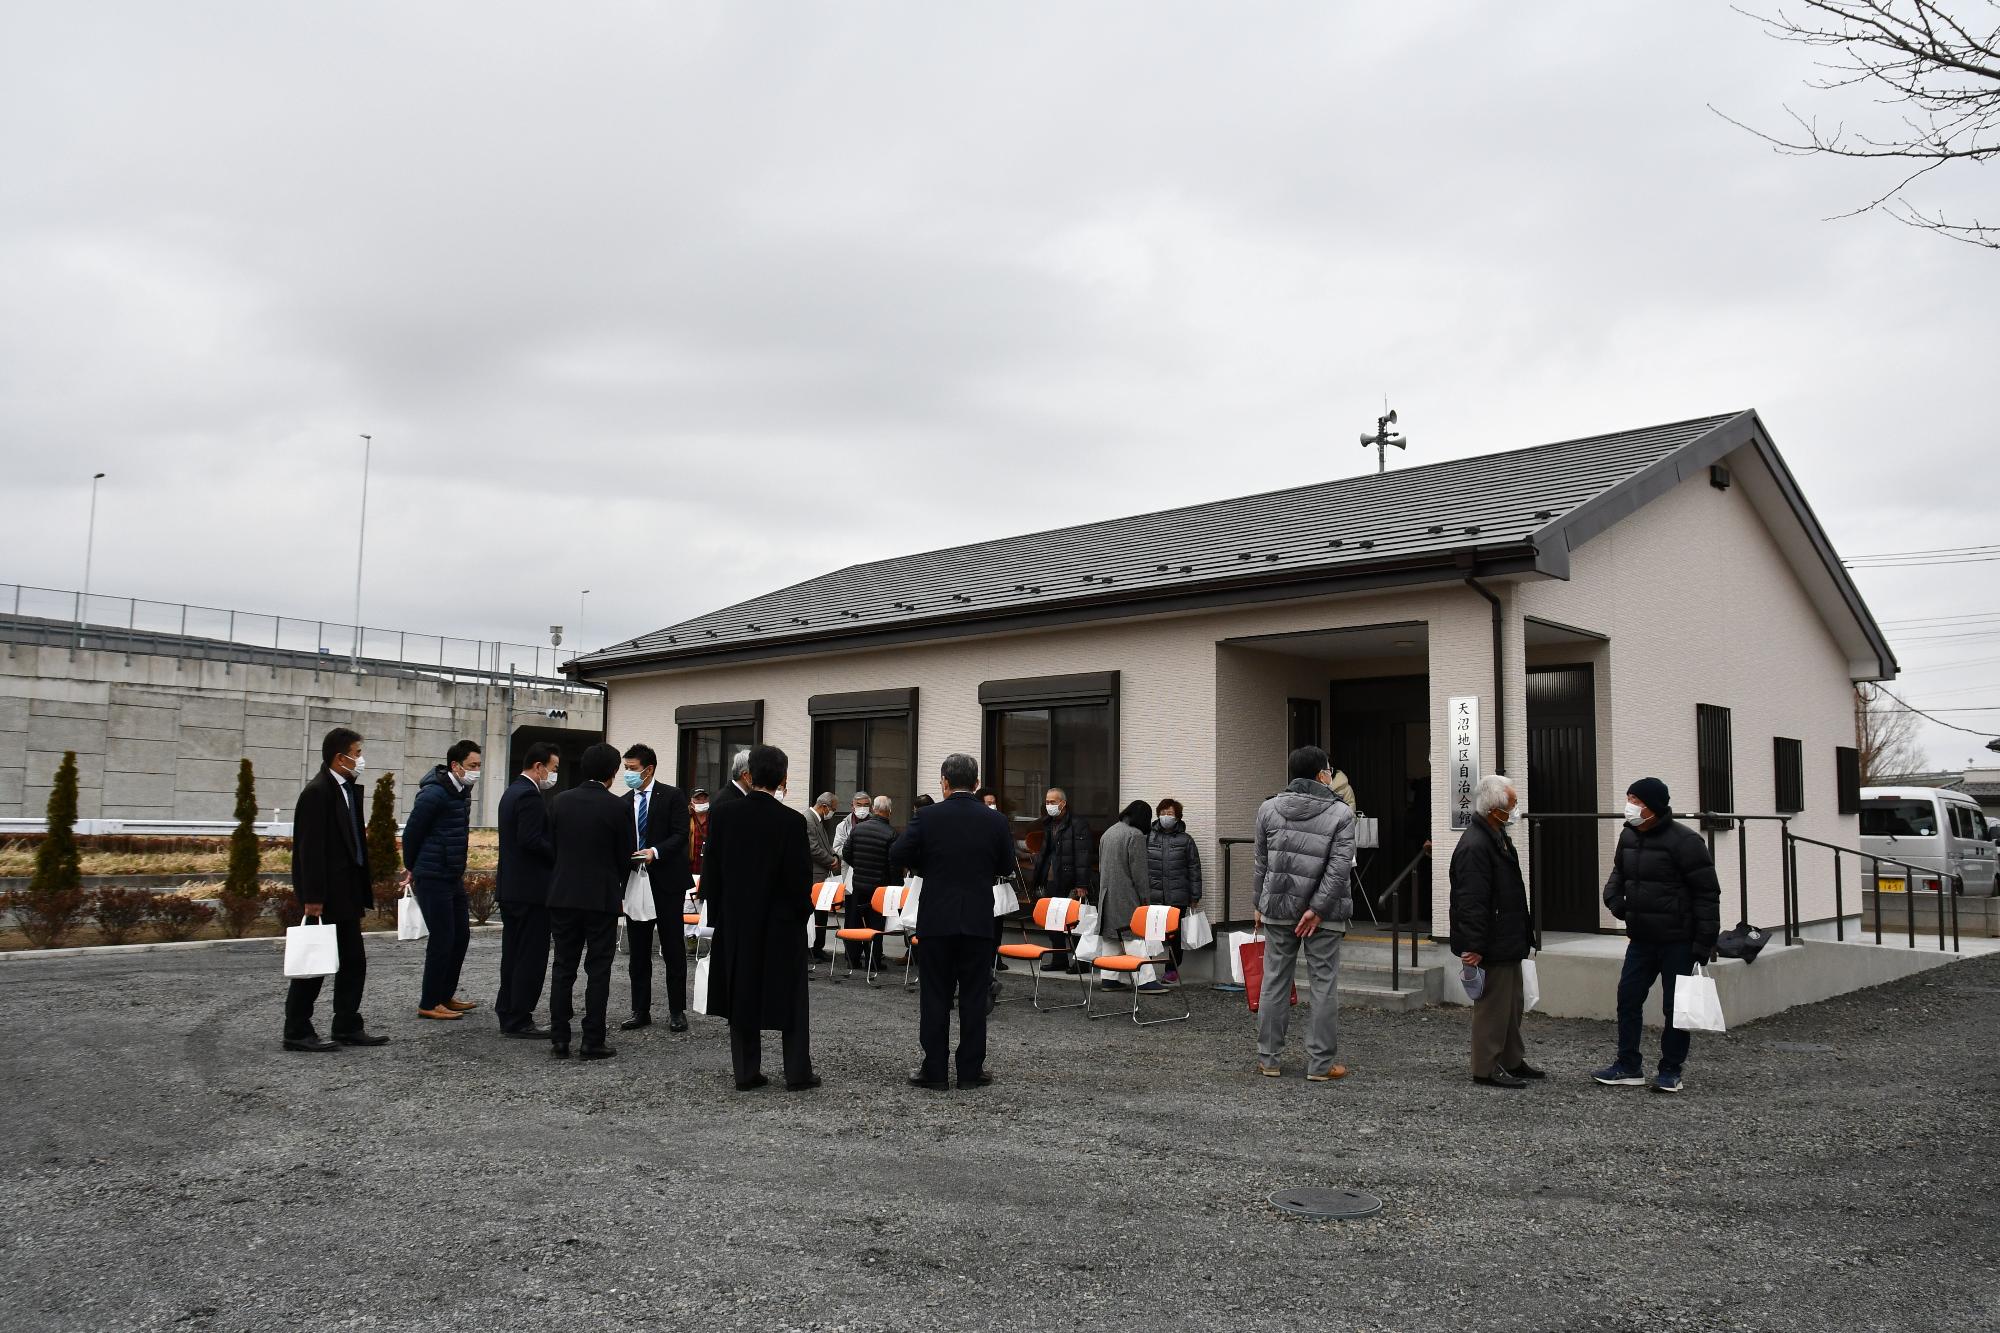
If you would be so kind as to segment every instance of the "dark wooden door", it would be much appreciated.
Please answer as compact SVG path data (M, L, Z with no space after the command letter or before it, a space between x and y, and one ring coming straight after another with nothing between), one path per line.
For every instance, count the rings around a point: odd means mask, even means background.
M1358 884L1373 897L1384 892L1430 836L1428 714L1428 678L1417 676L1332 682L1330 690L1329 751L1334 768L1345 772L1354 790L1359 814L1378 819L1380 847L1356 852ZM1426 915L1430 896L1427 866L1414 877L1413 895L1402 900ZM1370 921L1369 910L1357 901L1354 919L1363 927ZM1388 920L1386 902L1375 909L1380 920Z
M1546 814L1595 812L1597 800L1595 749L1596 702L1592 667L1585 665L1531 670L1527 675L1528 781L1533 803L1530 811ZM1550 820L1536 825L1532 856L1536 892L1540 894L1544 929L1588 932L1599 927L1598 825L1591 820Z

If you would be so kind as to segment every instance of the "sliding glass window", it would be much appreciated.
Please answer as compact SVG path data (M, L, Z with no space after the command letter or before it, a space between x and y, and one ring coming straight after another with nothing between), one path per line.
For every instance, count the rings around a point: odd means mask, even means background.
M679 728L678 783L684 793L703 788L713 794L729 781L728 765L736 753L762 742L762 700L685 706L676 710L676 722Z
M807 703L812 722L811 793L834 792L837 807L844 809L857 791L889 796L895 805L893 821L900 826L907 823L916 794L914 763L917 715L916 688L812 696Z
M984 770L999 793L1002 809L1022 832L1043 818L1043 796L1049 787L1063 788L1073 810L1088 820L1094 832L1101 833L1118 813L1118 676L1116 672L986 682L980 690L986 720Z

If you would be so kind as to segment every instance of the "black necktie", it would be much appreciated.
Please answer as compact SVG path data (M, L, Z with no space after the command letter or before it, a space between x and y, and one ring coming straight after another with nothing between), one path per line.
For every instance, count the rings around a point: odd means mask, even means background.
M350 847L354 863L358 866L364 864L365 827L361 812L358 790L353 782L341 782L341 786L349 809L351 826Z

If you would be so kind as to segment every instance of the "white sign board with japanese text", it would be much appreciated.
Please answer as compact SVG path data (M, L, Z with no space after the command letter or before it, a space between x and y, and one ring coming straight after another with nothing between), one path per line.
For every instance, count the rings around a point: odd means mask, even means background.
M1449 698L1446 732L1447 742L1447 769L1451 799L1451 828L1455 831L1466 829L1475 822L1473 803L1474 790L1482 775L1480 758L1479 699L1475 696Z

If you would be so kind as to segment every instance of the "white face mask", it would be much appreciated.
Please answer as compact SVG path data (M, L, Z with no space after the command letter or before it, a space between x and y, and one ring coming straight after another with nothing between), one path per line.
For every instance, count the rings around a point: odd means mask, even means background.
M536 782L539 789L543 791L549 790L557 784L557 775L553 772L549 772Z
M709 809L709 802L695 802L692 809L697 813L706 813Z
M869 816L870 811L865 808L856 808L853 812L853 819L857 822L864 820Z
M1048 816L1052 818L1059 817L1063 812L1063 806L1053 803L1045 804L1045 810Z
M479 775L479 770L464 770L458 779L462 787L469 788L475 783Z
M1637 826L1644 822L1646 815L1644 807L1636 803L1628 801L1625 808L1625 821L1628 825Z
M351 776L358 777L366 768L365 756L356 755L352 760L352 767Z
M1159 817L1159 824L1164 831L1170 832L1174 830L1178 827L1179 821L1177 817L1163 815Z

